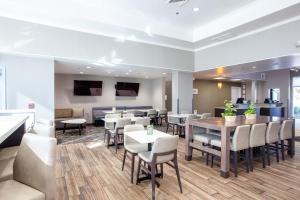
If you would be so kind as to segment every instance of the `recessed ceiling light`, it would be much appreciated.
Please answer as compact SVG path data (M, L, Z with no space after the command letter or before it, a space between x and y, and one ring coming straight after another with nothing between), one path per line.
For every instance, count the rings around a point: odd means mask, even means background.
M161 73L164 75L166 75L166 73Z
M256 69L256 66L252 66L253 69Z
M194 7L193 10L194 12L198 12L200 9L198 7Z
M81 71L80 74L84 74L85 73Z
M85 68L89 69L92 67L88 66Z
M241 81L243 79L229 79L232 81Z
M216 77L212 79L219 80L223 80L227 78L221 77Z

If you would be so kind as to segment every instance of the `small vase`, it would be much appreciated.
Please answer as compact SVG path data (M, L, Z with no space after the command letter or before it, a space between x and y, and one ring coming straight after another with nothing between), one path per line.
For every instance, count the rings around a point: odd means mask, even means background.
M236 121L236 116L225 116L225 121L228 122L232 122Z
M244 115L246 116L246 119L251 120L257 119L256 118L256 114L252 114L248 115Z

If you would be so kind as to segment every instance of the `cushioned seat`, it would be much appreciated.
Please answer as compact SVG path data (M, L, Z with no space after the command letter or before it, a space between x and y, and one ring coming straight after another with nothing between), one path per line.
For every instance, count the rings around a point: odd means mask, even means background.
M210 134L199 132L195 133L193 135L193 140L194 140L207 144L209 144L211 140L218 137L219 136L212 135L214 134Z
M210 143L212 146L221 147L221 141L220 136L219 138L215 138L210 141ZM230 144L231 150L233 150L232 139L231 137L230 139Z
M133 153L137 153L145 151L148 151L148 145L146 144L129 144L125 146L127 147L126 148L129 152Z
M0 199L7 200L22 200L26 199L27 200L43 200L45 199L45 195L41 192L33 188L13 180L7 180L9 181L1 182L0 183Z
M3 160L16 157L19 147L20 146L14 146L12 147L0 148L0 160Z
M151 162L151 152L149 151L145 152L141 152L138 154L141 159L147 162Z
M13 168L14 158L9 158L11 159L0 160L0 181L4 181L8 180L13 179ZM1 195L0 198L1 200Z

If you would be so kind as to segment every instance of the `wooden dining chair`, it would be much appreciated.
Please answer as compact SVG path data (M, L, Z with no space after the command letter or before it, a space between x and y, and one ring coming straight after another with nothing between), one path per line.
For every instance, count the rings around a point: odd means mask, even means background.
M262 165L264 169L265 167L265 153L266 135L266 131L267 125L265 123L261 123L261 124L253 124L250 133L249 149L250 151L250 170L253 171L253 148L257 147L260 151L260 155L262 160Z
M131 123L131 119L127 118L119 118L121 119L117 119L116 124L114 130L109 130L108 133L108 142L107 140L108 146L110 142L110 138L113 137L114 141L115 149L115 153L117 153L118 145L119 145L119 141L120 139L123 140L123 130L126 125L130 125Z
M157 124L156 118L157 116L157 111L155 109L152 109L148 110L147 114L147 118L148 116L151 120L152 124Z
M151 174L152 196L152 200L155 200L155 189L156 179L155 181L156 173L156 167L158 164L161 165L162 175L163 173L163 164L165 163L174 168L176 172L178 182L180 190L181 194L182 193L182 189L179 171L177 157L177 148L179 137L177 136L165 136L167 137L162 137L155 140L157 141L155 141L151 152L142 152L138 154L139 158L138 164L137 179L137 185L139 182L139 175L141 168L146 172ZM142 160L143 161L150 166L150 172L149 169L141 165ZM172 161L172 164L168 163Z
M159 110L157 116L157 124L161 126L162 126L162 123L164 119L167 124L167 110Z
M284 120L281 127L280 134L279 133L281 147L280 148L281 150L282 160L285 160L285 150L290 151L291 151L292 147L292 143L291 140L293 136L292 137L293 127L293 120ZM288 141L288 145L285 144L285 141ZM294 154L290 153L291 158L294 156L292 155Z
M114 122L105 122L104 129L105 129L104 132L104 143L105 141L109 130L113 130L115 127L114 128L115 124ZM110 114L106 114L105 116L105 119L112 118L121 118L121 114L119 113L114 113ZM107 148L109 145L109 141L107 144Z
M281 126L280 122L270 122L268 125L266 133L266 147L267 159L267 163L270 167L270 154L273 153L269 151L272 149L272 150L274 149L276 154L276 159L278 163L279 161L279 134ZM270 145L275 144L275 148L274 148L270 148L274 146L272 146Z
M137 117L135 123L136 124L141 124L145 127L146 127L151 124L150 123L151 119L148 117Z
M144 126L141 124L136 124L132 125L126 125L124 128L124 151L122 167L122 171L123 171L125 162L127 156L127 152L131 154L131 183L133 183L134 166L135 160L135 155L136 157L138 153L147 151L148 149L148 145L146 144L142 144L138 143L134 140L126 135L127 132L137 131L141 131L145 130Z

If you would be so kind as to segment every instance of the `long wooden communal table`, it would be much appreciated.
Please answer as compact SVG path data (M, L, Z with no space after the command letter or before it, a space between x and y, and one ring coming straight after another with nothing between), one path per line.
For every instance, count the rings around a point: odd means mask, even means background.
M192 148L196 149L208 152L208 153L216 155L221 157L221 164L220 175L225 178L229 178L230 162L230 132L234 130L237 126L249 124L250 125L261 123L268 123L274 121L279 121L281 122L288 118L273 117L263 116L259 116L254 120L248 120L243 116L237 116L236 121L232 122L227 122L222 118L214 117L216 118L202 119L196 119L189 121L186 127L186 134L185 155L185 159L189 161L192 159ZM192 137L193 139L192 133L193 127L199 127L208 129L212 130L216 130L221 132L221 151L214 149L204 146L198 145L192 142ZM289 141L292 149L289 153L292 157L295 152L295 121L293 118L293 138Z

